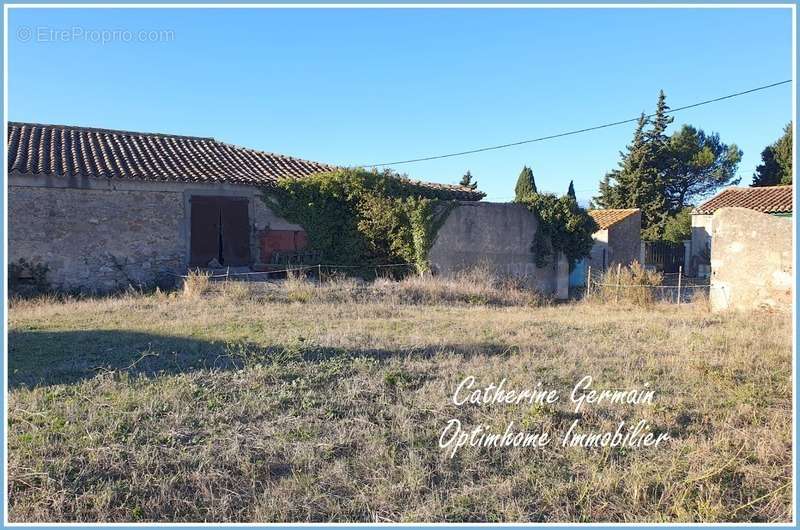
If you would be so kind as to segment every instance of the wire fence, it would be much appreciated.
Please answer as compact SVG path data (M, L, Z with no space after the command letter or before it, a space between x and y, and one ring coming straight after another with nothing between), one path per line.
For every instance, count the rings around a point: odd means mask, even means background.
M585 275L585 285L578 296L591 296L603 290L605 295L619 300L625 298L630 290L645 291L655 300L680 304L691 302L699 296L708 296L711 288L708 278L698 278L685 275L681 267L677 273L657 273L661 283L625 283L631 276L625 273L631 269L619 267L600 272L589 267ZM300 275L313 278L321 282L334 277L338 273L349 271L372 272L373 277L396 274L394 270L403 273L418 271L415 263L395 263L393 264L363 265L323 264L290 266L279 269L260 271L238 271L229 267L223 272L217 270L204 272L210 280L231 280L261 282L270 282L294 275ZM185 279L191 276L191 271L187 274L171 274L178 278Z
M381 271L397 269L416 270L416 265L412 263L398 263L394 264L364 265L338 265L324 264L291 266L281 269L258 271L239 271L228 268L223 272L216 270L205 274L210 280L223 280L238 279L256 281L268 281L279 275L309 274L314 275L320 280L331 276L338 271L354 270L371 271L377 277ZM171 274L175 277L185 279L190 277L192 270L187 274ZM196 271L202 271L199 267Z
M629 269L623 269L620 265L615 269L611 269L604 271L593 270L589 267L586 274L584 296L591 296L602 290L606 296L610 296L616 299L624 298L634 289L637 294L643 293L655 300L680 304L690 302L700 297L708 297L712 288L709 278L692 277L685 275L682 266L677 273L658 273L653 271L643 274L633 281ZM641 280L660 278L660 283L646 283Z

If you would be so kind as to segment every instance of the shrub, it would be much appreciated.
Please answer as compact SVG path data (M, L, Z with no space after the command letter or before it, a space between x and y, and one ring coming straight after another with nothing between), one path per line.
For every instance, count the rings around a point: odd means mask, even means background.
M636 261L628 267L618 267L607 270L597 280L592 279L591 291L587 295L587 299L607 303L611 302L615 303L620 302L630 303L643 306L653 303L656 299L654 286L659 286L663 279L660 273L648 270Z
M8 283L9 292L14 296L21 297L28 297L35 296L47 293L51 291L51 286L47 278L49 271L49 267L41 263L31 262L23 258L9 264Z
M681 243L686 240L691 239L691 215L692 207L685 207L667 219L664 229L664 235L663 239L675 243Z

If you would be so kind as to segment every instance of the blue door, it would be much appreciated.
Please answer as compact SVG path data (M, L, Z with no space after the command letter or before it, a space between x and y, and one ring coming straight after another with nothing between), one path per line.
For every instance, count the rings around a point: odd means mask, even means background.
M578 261L569 276L569 287L584 287L586 283L586 259L581 259L583 260Z

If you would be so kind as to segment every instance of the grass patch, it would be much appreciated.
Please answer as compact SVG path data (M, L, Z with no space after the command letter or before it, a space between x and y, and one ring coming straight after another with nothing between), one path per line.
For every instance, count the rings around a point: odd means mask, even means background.
M246 521L438 521L787 522L791 516L791 321L783 315L710 315L700 306L651 303L643 308L624 302L550 305L512 285L486 278L446 280L423 278L365 283L348 280L318 284L300 279L274 284L211 283L197 294L133 293L97 299L46 298L13 302L9 315L9 517L11 521ZM450 400L454 387L469 373L485 384L506 378L508 387L528 387L540 380L567 393L582 375L592 375L600 386L631 387L650 380L659 392L655 405L635 413L672 436L672 442L655 450L585 450L552 446L548 451L463 449L451 460L437 444L447 420L456 416L466 425L565 426L576 418L568 404L530 408L513 406L455 407ZM632 418L629 407L606 407L581 411L581 425L602 430Z

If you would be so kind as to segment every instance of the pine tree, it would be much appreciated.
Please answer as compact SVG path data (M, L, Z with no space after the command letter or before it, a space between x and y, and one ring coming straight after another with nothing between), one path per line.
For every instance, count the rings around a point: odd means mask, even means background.
M659 93L656 110L651 121L652 125L652 129L647 134L648 138L654 145L655 149L660 149L664 147L667 141L667 137L665 133L668 125L675 121L673 117L667 114L670 108L666 103L666 96L662 89Z
M651 120L643 113L638 120L633 139L621 156L619 168L607 174L599 186L600 193L593 201L593 205L605 208L639 208L642 213L643 238L648 239L660 239L663 235L668 213L668 206L666 202L664 176L667 163L667 142L666 129L673 119L669 114L665 95L662 90L659 94L656 110Z
M519 175L515 188L515 200L519 202L530 196L538 194L533 173L531 169L526 166L524 166Z
M637 185L636 178L641 156L646 142L644 129L649 122L643 112L637 122L632 142L626 146L626 152L620 152L619 168L608 172L599 186L600 195L594 198L593 203L596 207L611 209L635 207L630 205L637 203L636 189Z
M616 170L612 170L605 175L598 186L598 195L594 197L590 203L590 209L610 209L617 208L620 201L617 195L617 191L614 183L611 179L616 180L616 176L619 172Z
M756 168L756 172L754 173L752 186L756 187L761 186L769 186L785 184L792 184L792 123L790 122L784 129L784 133L782 137L772 144L766 147L761 153L762 163Z
M694 204L713 194L722 187L739 184L740 179L735 175L743 152L734 144L724 144L717 133L706 134L703 130L685 124L670 136L665 147L664 179L667 207L672 217L680 213L690 204Z
M576 201L577 201L573 181L571 180L568 187L567 196L571 198Z
M477 180L473 181L473 177L468 169L467 171L463 176L460 182L460 186L466 187L473 190L476 190L478 184Z

